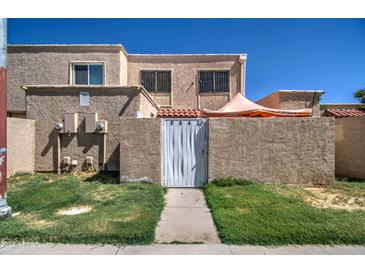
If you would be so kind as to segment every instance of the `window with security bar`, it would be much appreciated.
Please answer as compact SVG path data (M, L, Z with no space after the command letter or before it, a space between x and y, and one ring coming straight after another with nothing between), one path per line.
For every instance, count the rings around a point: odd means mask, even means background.
M229 71L199 71L198 79L199 81L199 92L202 93L218 93L229 92Z
M141 83L148 92L155 93L170 93L171 91L171 71L149 71L143 70L145 71L141 71Z

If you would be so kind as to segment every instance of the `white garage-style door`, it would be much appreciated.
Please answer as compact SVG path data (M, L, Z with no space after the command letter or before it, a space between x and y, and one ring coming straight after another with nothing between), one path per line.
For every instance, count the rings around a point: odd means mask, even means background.
M207 122L203 119L165 119L162 121L163 125L163 183L165 187L198 187L207 181Z

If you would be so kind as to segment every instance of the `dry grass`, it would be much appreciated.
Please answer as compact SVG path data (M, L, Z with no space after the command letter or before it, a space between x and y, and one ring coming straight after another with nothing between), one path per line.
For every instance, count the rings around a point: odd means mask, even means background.
M15 218L19 219L20 220L24 223L26 223L29 227L41 229L50 227L51 226L55 225L56 222L40 218L37 214L33 213L18 213Z
M239 213L243 214L247 212L247 208L238 207L237 210Z
M310 187L291 185L281 185L279 184L267 185L268 188L277 193L284 195L288 197L298 198L315 207L320 208L329 208L341 210L354 211L358 210L363 211L365 210L365 192L360 188L344 186L343 184L339 183L332 186L325 187L321 186L310 186Z
M103 220L105 221L100 221L93 223L88 226L89 230L92 231L99 233L105 233L109 231L109 227L110 225L109 221Z
M164 189L155 184L149 184L119 183L119 177L109 173L91 173L59 175L53 174L23 174L14 175L9 179L8 200L14 211L13 217L5 219L0 221L0 240L15 242L31 241L36 242L101 244L150 244L154 239L155 228L159 219L164 203Z
M350 193L337 188L329 187L328 188L322 187L307 187L303 189L311 193L305 197L305 201L316 207L321 208L326 208L341 209L349 211L365 210L365 195L360 193Z
M346 244L365 245L365 215L364 206L365 184L358 183L340 182L330 187L308 187L278 184L260 184L228 179L219 179L205 186L204 190L207 202L211 210L221 238L224 243L231 244L287 245L292 244Z
M138 209L135 209L130 212L125 216L121 218L122 223L123 222L127 222L137 219L141 217L141 209L137 208Z
M86 213L92 210L92 207L90 206L84 205L86 206L69 207L70 208L61 209L56 212L56 215L63 216L68 216L77 215L81 214Z

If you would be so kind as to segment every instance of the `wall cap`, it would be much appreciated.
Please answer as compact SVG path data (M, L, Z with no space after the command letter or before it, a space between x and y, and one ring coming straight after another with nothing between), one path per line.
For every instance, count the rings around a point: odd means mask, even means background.
M93 50L98 51L122 51L128 57L128 53L122 44L9 44L8 49L9 53L14 52L29 52L56 51L69 52L74 50L83 51L89 51Z
M9 52L31 52L54 51L61 51L68 52L73 50L77 50L79 51L83 50L88 51L92 50L99 51L121 51L128 57L142 57L144 58L153 57L208 57L212 56L219 57L238 56L240 60L247 60L247 54L243 53L201 53L193 54L187 53L175 54L171 53L163 54L129 54L122 44L9 44L8 47Z
M363 104L355 103L323 103L325 104L320 104L320 108L321 110L334 109L357 109L361 107L362 105Z
M324 94L325 93L324 90L278 90L276 91L271 92L274 93L320 93Z
M140 85L128 86L109 85L107 86L95 86L75 85L26 85L21 87L26 93L32 91L49 91L53 89L54 91L67 89L67 90L71 91L88 90L95 90L100 89L104 90L113 89L130 89L140 93L158 110L159 110L159 106L144 87Z

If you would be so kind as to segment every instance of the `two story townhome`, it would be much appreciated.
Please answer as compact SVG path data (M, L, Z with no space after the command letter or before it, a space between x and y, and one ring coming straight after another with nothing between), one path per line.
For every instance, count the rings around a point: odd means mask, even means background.
M71 167L78 170L92 169L96 170L119 171L122 166L126 167L132 161L120 164L120 134L126 134L133 131L133 125L127 126L127 118L156 118L160 110L181 110L188 111L182 117L197 117L201 108L218 109L227 103L237 93L245 94L245 76L246 54L129 54L122 45L8 45L8 116L35 120L35 152L34 171L62 171ZM136 134L149 136L147 142L158 141L157 135L141 129ZM96 123L102 124L103 130L96 130ZM146 170L152 162L148 160L145 164ZM151 174L157 168L151 166ZM159 176L150 175L155 180ZM149 124L156 123L151 120ZM137 143L134 148L139 148Z
M310 116L319 116L319 99L322 91L281 91L275 92L260 100L258 105L245 98L245 88L246 54L130 54L120 45L8 45L8 116L27 119L15 119L35 123L34 132L29 134L28 140L34 135L34 153L29 170L42 172L97 171L119 171L121 181L142 180L157 182L167 186L191 187L200 185L212 178L230 176L266 181L304 183L315 181L329 183L333 181L331 161L324 160L332 155L331 134L319 134L323 129L332 128L329 119L311 119ZM204 115L210 112L217 116L220 109L240 109L243 103L253 110L250 117L270 117L274 112L281 117L298 116L304 108L306 118L291 119L245 120L206 119ZM314 161L300 155L318 153ZM326 172L317 174L314 169L321 164ZM225 117L237 117L237 113L225 113ZM307 166L309 171L305 173L301 172L302 166ZM281 142L273 142L274 137Z
M17 117L25 117L26 109L25 92L21 87L30 85L57 86L80 86L97 88L122 86L143 86L152 98L160 108L193 109L207 108L218 109L230 100L238 92L245 96L245 82L246 54L129 54L122 45L8 45L8 71L9 75L8 94L8 116Z

